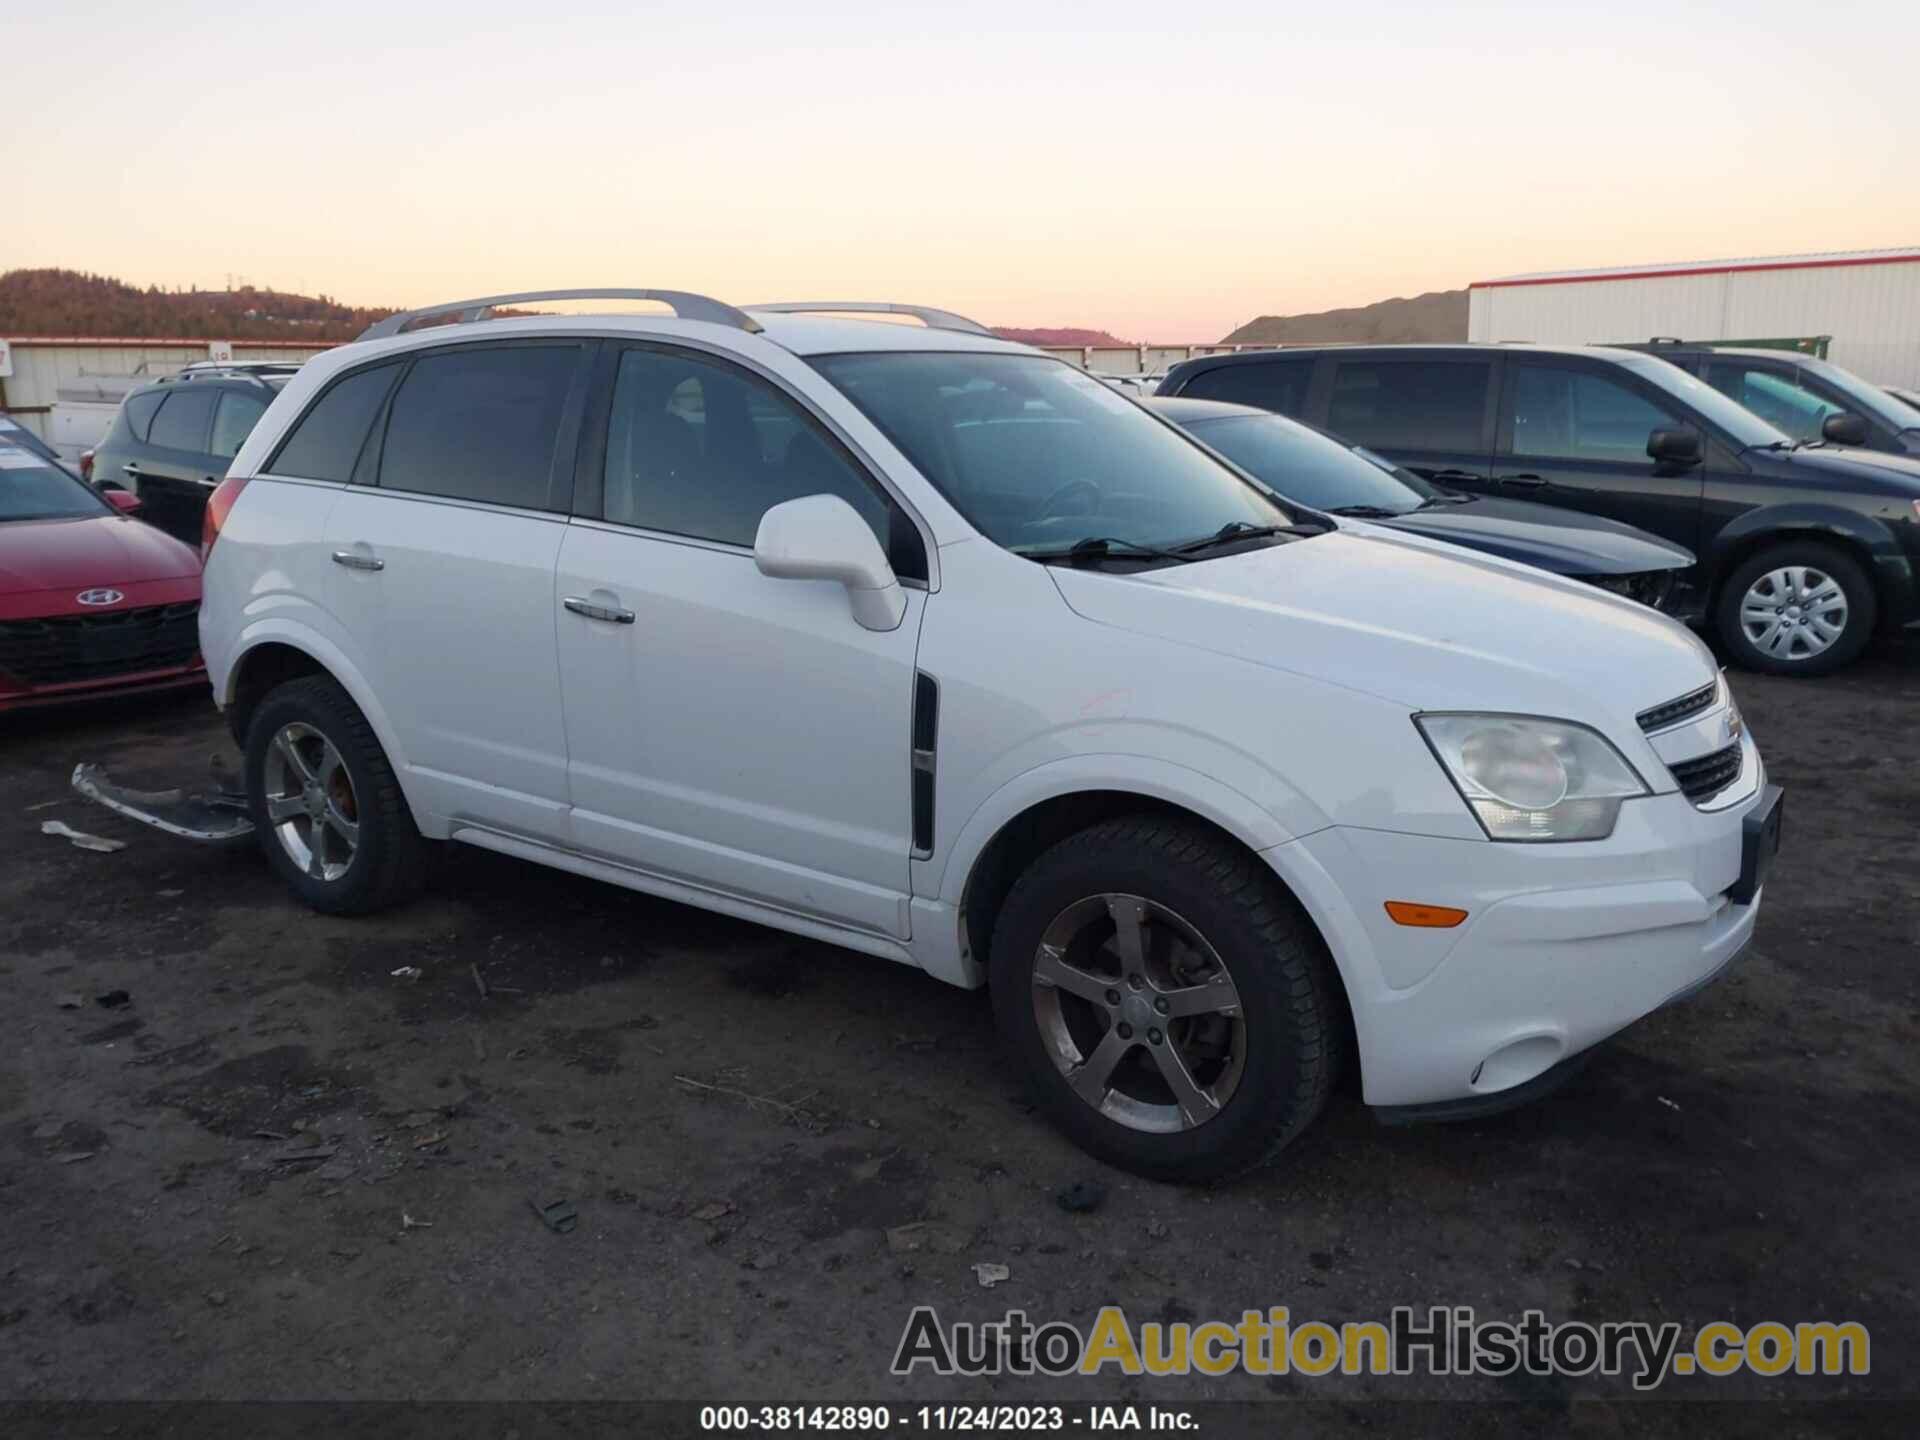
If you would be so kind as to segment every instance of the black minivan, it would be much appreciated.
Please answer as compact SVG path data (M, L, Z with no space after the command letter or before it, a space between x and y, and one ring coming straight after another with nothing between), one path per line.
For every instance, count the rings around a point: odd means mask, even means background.
M1670 612L1714 625L1733 659L1749 668L1783 674L1824 675L1856 659L1874 633L1920 623L1920 461L1793 438L1661 357L1614 348L1457 344L1307 348L1201 357L1174 365L1158 393L1253 404L1341 434L1452 491L1520 498L1613 518L1666 537L1699 556Z

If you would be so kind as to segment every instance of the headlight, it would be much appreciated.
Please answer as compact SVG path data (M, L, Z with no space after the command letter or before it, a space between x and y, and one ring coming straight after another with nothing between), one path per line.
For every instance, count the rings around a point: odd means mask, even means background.
M1558 841L1604 839L1613 832L1622 800L1651 793L1622 755L1596 731L1570 722L1501 715L1431 714L1414 717L1416 724L1491 839L1498 841Z

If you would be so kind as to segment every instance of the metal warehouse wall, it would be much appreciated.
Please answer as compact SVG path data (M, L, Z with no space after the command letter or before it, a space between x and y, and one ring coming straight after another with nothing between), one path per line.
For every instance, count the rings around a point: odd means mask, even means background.
M157 340L30 337L10 340L14 374L0 382L6 408L14 418L46 439L51 439L46 411L56 402L59 386L72 384L87 376L123 376L141 374L157 378L192 362L210 359L210 342L203 340ZM303 360L320 353L329 346L233 342L233 360Z
M1481 283L1470 289L1469 339L1476 341L1529 341L1558 344L1644 341L1658 334L1698 340L1832 335L1829 359L1879 384L1920 385L1920 259L1911 262L1740 270L1690 274L1512 284Z

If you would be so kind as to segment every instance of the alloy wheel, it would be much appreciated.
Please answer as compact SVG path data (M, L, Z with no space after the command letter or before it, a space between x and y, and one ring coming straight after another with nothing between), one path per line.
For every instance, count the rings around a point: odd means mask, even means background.
M1042 1044L1079 1099L1103 1115L1132 1129L1161 1133L1193 1129L1218 1116L1238 1087L1246 1062L1247 1030L1239 994L1223 961L1193 925L1163 905L1139 896L1107 893L1085 898L1063 909L1046 928L1034 958L1032 999Z
M341 878L351 865L359 842L359 808L352 781L338 750L318 729L296 721L277 731L266 755L264 773L266 812L279 842L299 869L314 880L331 881Z
M1812 566L1787 566L1762 573L1748 589L1741 603L1740 622L1746 638L1760 653L1781 660L1804 660L1822 654L1839 639L1847 627L1849 607L1843 587L1830 575Z

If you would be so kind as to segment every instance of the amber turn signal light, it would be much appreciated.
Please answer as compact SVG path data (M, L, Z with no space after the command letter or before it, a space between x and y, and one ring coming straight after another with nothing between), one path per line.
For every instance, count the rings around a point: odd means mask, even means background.
M1469 916L1466 910L1449 907L1399 901L1385 902L1385 908L1390 918L1399 925L1420 928L1452 928L1462 923Z

